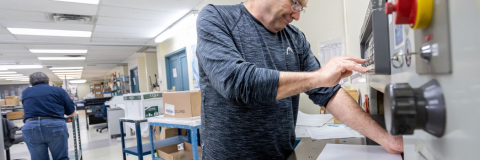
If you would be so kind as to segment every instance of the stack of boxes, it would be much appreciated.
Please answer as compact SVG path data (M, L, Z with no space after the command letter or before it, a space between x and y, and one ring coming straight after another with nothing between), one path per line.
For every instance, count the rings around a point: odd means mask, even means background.
M95 98L101 98L105 97L103 95L102 85L100 84L93 84L93 90L94 94L93 92Z
M164 92L163 95L164 117L185 118L195 117L200 116L201 112L201 93L198 91L193 91L189 92ZM192 144L185 142L184 143L168 146L157 149L157 154L158 152L160 158L167 159L189 160L193 160L193 155ZM176 136L177 129L173 128L168 128L162 127L162 131L166 135L160 138L167 138L171 137ZM201 149L202 148L198 147L199 155L201 155Z
M16 106L20 105L20 98L17 96L6 96L5 99L0 101L0 106ZM24 117L24 113L23 110L16 110L6 114L7 119L11 120L12 119L22 119Z

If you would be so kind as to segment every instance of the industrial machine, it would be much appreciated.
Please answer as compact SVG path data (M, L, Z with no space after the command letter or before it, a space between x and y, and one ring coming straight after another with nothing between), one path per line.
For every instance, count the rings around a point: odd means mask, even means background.
M480 101L476 93L480 87L480 64L476 61L480 60L480 32L478 28L480 24L480 3L476 1L427 0L371 0L360 37L360 45L362 58L368 59L364 66L368 68L367 79L370 109L371 114L384 116L387 131L392 135L404 136L405 160L429 160L478 159L477 148L480 138L480 127L475 123L480 121Z

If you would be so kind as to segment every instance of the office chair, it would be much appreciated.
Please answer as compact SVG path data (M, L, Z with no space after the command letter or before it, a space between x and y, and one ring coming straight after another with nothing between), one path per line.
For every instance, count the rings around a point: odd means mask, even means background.
M104 129L108 129L108 125L107 112L107 108L105 104L103 104L102 109L101 108L100 112L96 112L99 114L95 114L95 117L100 117L106 120L107 120L107 126L104 126L106 127L96 129L97 132L102 133L102 132Z
M17 127L9 120L6 119L2 117L2 120L4 132L4 145L6 156L6 160L10 160L11 158L10 154L10 150L9 150L12 145L21 143L22 141L23 143L23 138L22 134L16 134L16 132L22 130ZM9 126L14 126L12 127L7 127ZM11 125L6 125L9 124Z

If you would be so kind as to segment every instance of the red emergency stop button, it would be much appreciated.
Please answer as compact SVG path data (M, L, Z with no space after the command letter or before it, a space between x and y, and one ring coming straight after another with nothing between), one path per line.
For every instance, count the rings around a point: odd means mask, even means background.
M385 9L387 14L393 14L395 11L395 24L408 24L414 29L419 29L428 28L431 22L432 16L433 16L433 12L434 0L397 0L396 5L391 2L387 2Z

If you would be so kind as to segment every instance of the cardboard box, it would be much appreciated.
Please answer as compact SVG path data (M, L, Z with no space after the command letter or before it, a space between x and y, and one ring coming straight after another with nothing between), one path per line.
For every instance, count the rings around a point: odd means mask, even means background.
M95 84L93 85L94 89L93 87L94 91L102 91L102 87L101 84Z
M112 90L109 86L108 88L104 88L104 92L111 92Z
M99 91L95 92L94 93L94 97L97 98L103 98L103 92Z
M161 140L169 138L178 136L178 128L162 127L161 128L161 129L157 126L156 128L155 126L155 132L156 130L155 136L156 140ZM187 131L186 129L182 129L182 134L183 136L187 136ZM159 135L158 133L158 130L161 130Z
M163 98L164 116L167 117L186 118L200 116L201 108L201 93L198 91L194 92L167 92L163 93Z
M6 100L2 100L4 99L0 100L0 106L2 106L6 105Z
M160 148L157 150L157 154L158 152L160 158L167 160L193 160L193 148L192 144L185 142L178 145L183 145L183 150L181 150L181 146L180 148L177 144ZM201 156L201 147L197 146L198 147L198 151L199 159Z
M6 117L10 120L11 119L22 119L24 116L24 112L22 111L15 111L13 112L7 113Z
M5 97L6 103L6 105L19 105L20 103L19 97L17 96L7 96Z
M103 92L103 97L112 97L112 93L110 92Z

